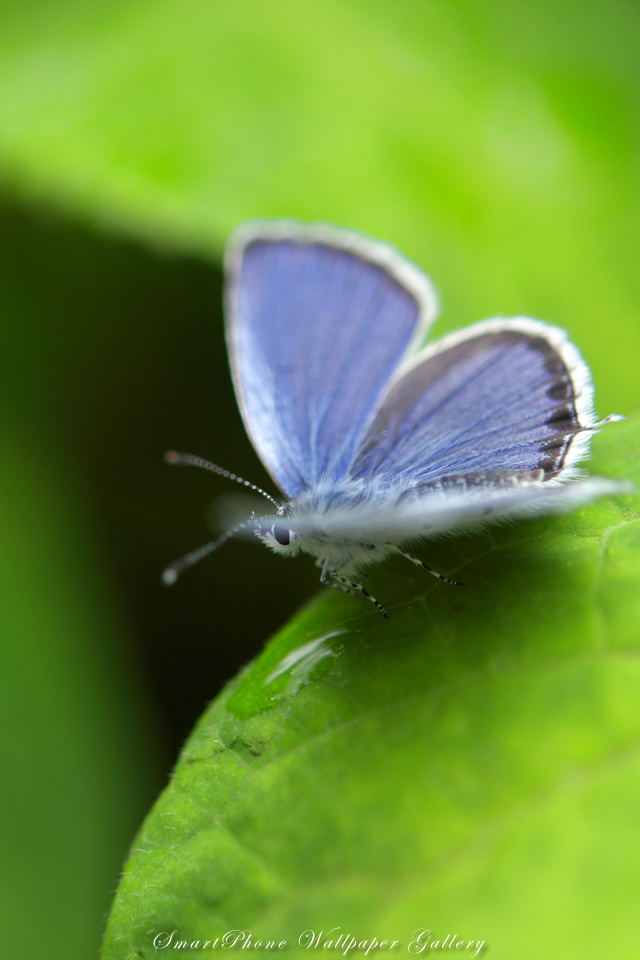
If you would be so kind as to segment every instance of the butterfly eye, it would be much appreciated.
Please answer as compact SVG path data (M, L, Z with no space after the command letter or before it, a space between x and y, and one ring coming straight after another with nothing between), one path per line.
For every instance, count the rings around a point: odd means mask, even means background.
M290 544L290 532L287 528L280 526L276 524L273 528L273 535L278 543L284 546Z

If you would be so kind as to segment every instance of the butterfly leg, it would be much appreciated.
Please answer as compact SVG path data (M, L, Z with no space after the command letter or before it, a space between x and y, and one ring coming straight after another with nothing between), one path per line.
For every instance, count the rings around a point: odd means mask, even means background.
M337 589L352 596L356 595L352 589L339 583L332 582L327 578L328 560L324 560L318 559L315 565L322 568L322 571L320 581L323 585ZM332 576L333 572L328 575Z
M323 570L320 580L322 584L332 588L337 589L352 596L356 595L352 589L339 583L332 582L326 578L326 570Z
M351 595L355 595L352 591L346 588L339 587L337 584L333 584L325 579L321 580L324 584L330 586L335 586L340 589L344 589L344 592L350 593ZM318 559L314 562L314 566L319 569L326 568L326 560ZM369 573L360 573L359 576L365 580L369 575Z
M355 595L356 591L360 593L374 604L385 618L389 618L387 612L377 599L372 596L362 585L339 574L339 568L329 571L329 576L339 581L339 583L333 583L327 579L327 570L328 562L324 561L321 577L321 582L325 585L339 589L351 595Z
M431 575L452 585L458 586L462 586L462 583L449 578L439 573L411 554L404 550L396 546L395 550L409 560L415 565L423 568L428 571Z

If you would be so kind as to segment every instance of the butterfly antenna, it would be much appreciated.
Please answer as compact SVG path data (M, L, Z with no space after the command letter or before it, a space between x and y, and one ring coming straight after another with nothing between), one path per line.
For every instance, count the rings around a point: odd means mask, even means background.
M168 451L164 457L166 463L177 465L186 465L198 467L223 477L234 481L260 494L267 499L279 509L280 505L272 496L258 486L243 478L217 465L197 456L173 451Z
M254 525L255 521L247 520L232 527L218 538L203 545L175 561L166 568L161 578L164 585L169 586L174 585L183 572L198 563L229 540L237 533Z

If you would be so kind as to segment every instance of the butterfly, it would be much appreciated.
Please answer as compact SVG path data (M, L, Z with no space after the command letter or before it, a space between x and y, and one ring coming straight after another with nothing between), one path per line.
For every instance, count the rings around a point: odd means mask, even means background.
M236 535L253 534L280 556L310 553L321 570L321 583L365 596L386 616L385 608L358 581L363 569L396 553L450 584L458 585L407 551L406 544L488 522L572 509L602 495L628 491L626 482L582 475L575 465L588 455L591 437L603 424L625 418L614 414L598 422L593 405L593 384L588 366L563 329L525 316L481 321L422 348L422 343L439 307L429 278L391 246L355 232L326 225L279 220L246 222L232 234L225 256L226 334L233 382L245 427L263 464L285 497L279 501L248 481L201 458L170 451L168 462L199 466L240 483L272 501L274 513L248 517L214 540L170 565L163 575L164 583L174 583L180 573Z

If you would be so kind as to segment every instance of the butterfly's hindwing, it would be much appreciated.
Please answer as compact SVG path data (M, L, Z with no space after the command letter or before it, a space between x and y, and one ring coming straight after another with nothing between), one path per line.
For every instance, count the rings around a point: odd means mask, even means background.
M575 462L588 453L589 428L595 422L590 375L587 366L562 330L525 317L481 322L426 349L394 383L381 404L349 471L354 478L370 476L423 486L441 484L447 477L498 475L502 473L542 471L542 481L559 480Z

